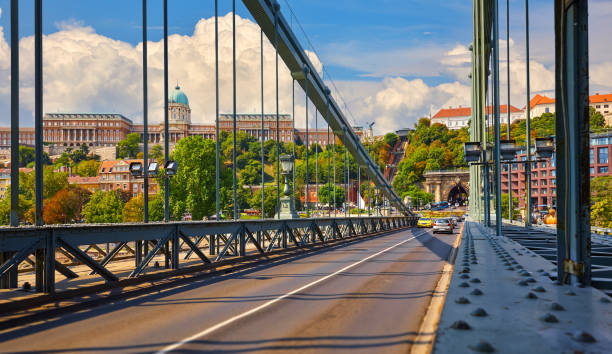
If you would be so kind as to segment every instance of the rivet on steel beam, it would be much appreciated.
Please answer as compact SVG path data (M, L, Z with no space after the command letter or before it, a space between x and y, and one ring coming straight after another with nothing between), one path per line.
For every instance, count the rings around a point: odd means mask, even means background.
M571 296L575 296L576 294L576 293L570 290L569 290L565 292L564 291L564 295Z
M472 295L478 296L483 295L483 292L479 289L475 289L469 294Z
M470 286L469 283L465 282L463 282L459 284L459 287L465 287L463 288L468 287Z
M540 318L543 321L549 323L555 323L559 322L559 321L555 315L549 313Z
M472 316L479 317L486 317L488 315L486 311L482 308L478 308L476 309L470 313Z
M528 299L536 299L538 298L537 295L533 294L535 293L529 292L525 297Z
M471 327L467 322L460 320L456 321L451 325L451 328L461 330L470 330L471 328Z
M468 304L470 303L469 299L468 299L464 297L460 297L455 300L455 302L458 304Z
M474 278L470 280L470 282L475 283L481 283L481 280L478 278Z
M542 292L540 293L546 292L546 289L544 287L540 286L537 287L532 290L536 292Z
M521 286L528 286L529 284L526 280L522 280L518 282L518 285Z
M459 277L462 279L467 279L471 277L467 274L463 274Z
M529 277L525 279L526 281L531 283L535 283L536 281L533 277Z
M558 303L555 302L550 305L550 309L554 311L563 311L566 309L563 306Z
M587 332L583 331L579 331L579 332L574 333L572 337L577 341L587 343L591 343L596 342L596 340L592 335Z

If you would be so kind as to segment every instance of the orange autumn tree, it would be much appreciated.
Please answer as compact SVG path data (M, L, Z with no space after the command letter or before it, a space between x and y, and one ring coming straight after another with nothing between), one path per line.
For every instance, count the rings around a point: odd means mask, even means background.
M90 200L91 192L77 186L69 186L59 191L47 202L45 204L43 212L43 219L46 224L65 224L75 222L79 222L83 219L81 215L82 207Z

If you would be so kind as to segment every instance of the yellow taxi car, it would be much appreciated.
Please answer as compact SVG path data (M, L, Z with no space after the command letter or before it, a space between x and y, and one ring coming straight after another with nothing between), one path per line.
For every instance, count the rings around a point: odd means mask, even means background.
M431 218L427 218L423 217L419 219L417 223L417 227L424 228L432 228L433 226L433 219Z

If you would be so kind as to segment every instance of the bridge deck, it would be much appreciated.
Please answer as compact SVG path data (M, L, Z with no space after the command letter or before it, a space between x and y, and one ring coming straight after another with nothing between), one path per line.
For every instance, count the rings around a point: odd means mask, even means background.
M227 352L250 351L328 351L333 349L368 352L406 352L415 338L457 234L432 237L429 230L413 229L367 239L308 255L297 256L292 259L189 284L133 299L106 304L83 312L71 314L1 333L2 351L35 351L43 349L50 351L113 351L128 352L157 351L192 337L190 342L180 346L180 350Z

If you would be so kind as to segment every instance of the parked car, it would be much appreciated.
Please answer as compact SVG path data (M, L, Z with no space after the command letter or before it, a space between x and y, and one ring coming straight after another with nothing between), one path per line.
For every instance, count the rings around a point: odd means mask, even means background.
M417 227L422 228L429 228L433 227L433 221L431 218L427 218L423 217L419 219L417 223Z
M458 225L459 219L459 218L455 216L453 216L449 217L449 218L453 224L454 227Z
M446 232L452 234L453 232L454 227L452 221L448 218L444 218L442 219L435 219L434 223L433 224L433 232L434 234L438 232Z

